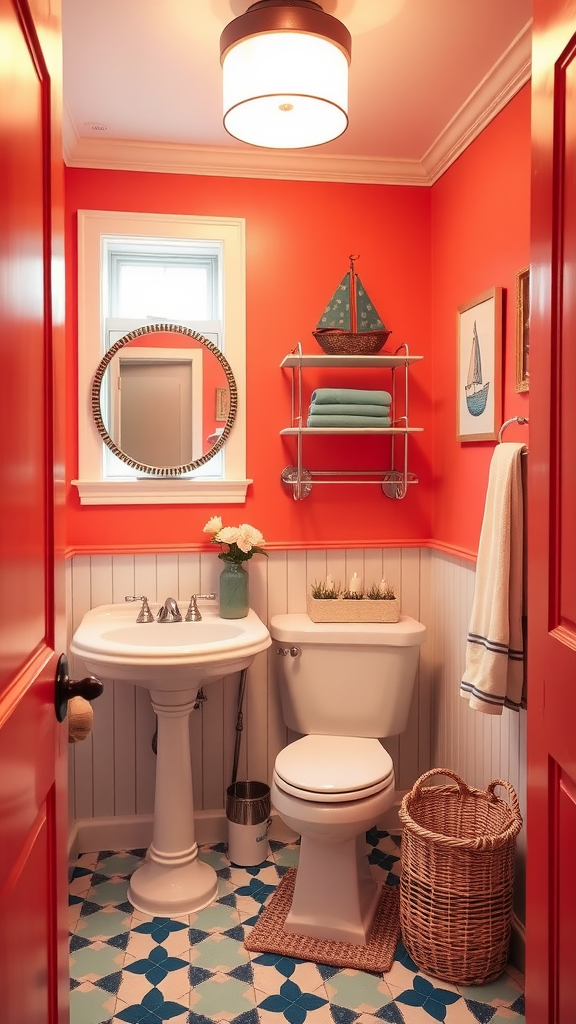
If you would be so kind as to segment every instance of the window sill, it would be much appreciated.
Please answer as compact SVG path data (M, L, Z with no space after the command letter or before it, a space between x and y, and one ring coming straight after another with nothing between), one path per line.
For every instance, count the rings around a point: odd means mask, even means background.
M179 504L203 504L213 502L224 504L239 504L245 502L247 488L253 481L247 480L205 481L177 479L157 479L120 480L74 480L70 482L78 488L81 505L128 505Z

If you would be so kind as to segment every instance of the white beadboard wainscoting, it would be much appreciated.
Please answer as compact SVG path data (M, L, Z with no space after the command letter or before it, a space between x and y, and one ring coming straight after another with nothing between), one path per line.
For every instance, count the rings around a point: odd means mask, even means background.
M459 686L465 666L465 643L470 621L475 581L475 568L468 562L433 551L430 570L431 646L429 653L432 665L431 692L431 765L452 768L471 786L484 790L493 779L500 778L510 782L518 795L522 816L526 821L526 711L503 710L502 716L484 714L470 709L468 701L459 696ZM515 908L512 959L523 970L523 923L525 919L525 888L526 832L524 827L517 839L516 860ZM505 790L499 789L496 794L506 799Z
M385 743L394 760L398 792L406 791L431 765L451 767L471 785L483 788L495 777L509 779L525 806L525 714L505 710L501 718L472 711L459 694L476 571L468 561L435 551L417 548L313 551L271 551L268 556L256 555L249 563L251 605L266 623L277 613L303 611L311 582L330 576L345 583L356 572L369 585L385 577L396 586L403 612L421 620L428 628L427 642L421 647L420 665L407 731ZM107 835L106 849L114 845L114 836L134 836L135 847L148 843L154 798L155 756L150 745L156 724L146 689L105 680L105 692L94 706L94 730L88 739L71 747L71 819L79 825L81 849L93 849L98 836ZM173 595L186 603L192 593L217 591L221 562L210 552L189 554L74 556L67 568L70 637L86 611L97 604L123 601L125 595L146 594L152 603ZM225 838L225 795L232 771L239 675L206 686L207 701L191 717L193 773L200 842ZM249 670L238 777L269 782L276 754L287 742L273 675L274 647L256 658ZM524 834L519 840L517 913L523 918ZM83 664L72 664L75 677L84 672ZM350 679L350 701L354 702L354 680Z
M94 727L90 738L71 747L71 816L81 830L80 846L96 841L88 835L95 825L122 828L125 835L129 817L141 815L139 835L147 834L154 801L155 756L150 745L156 724L147 689L106 680L104 693L94 705ZM426 600L429 593L430 551L416 548L397 549L277 551L254 556L247 565L250 576L250 604L267 624L275 613L304 611L310 585L328 574L344 583L356 572L369 585L385 577L395 586L403 612L428 624L431 615ZM67 568L70 639L85 612L94 605L124 601L125 595L146 594L152 603L173 595L186 603L192 593L217 591L222 564L213 553L165 555L113 555L75 556ZM239 674L206 685L207 701L190 716L195 804L199 819L199 836L206 835L205 841L217 841L218 818L225 827L225 796L231 777L235 736ZM270 782L275 757L287 740L273 674L274 648L256 657L248 672L244 720L238 777ZM395 764L398 790L406 790L430 764L430 641L422 646L420 666L407 732L386 742ZM84 665L72 657L73 675L85 674ZM350 679L350 701L354 701L354 680Z

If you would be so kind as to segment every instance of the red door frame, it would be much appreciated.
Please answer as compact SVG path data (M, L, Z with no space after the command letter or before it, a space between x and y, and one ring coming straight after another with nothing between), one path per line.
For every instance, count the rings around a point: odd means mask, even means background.
M61 136L61 26L58 0L0 0L0 29L5 43L0 70L0 175L0 325L1 365L0 512L3 520L0 547L0 991L2 1021L11 1024L67 1024L69 989L67 899L67 728L58 724L54 711L54 681L58 655L65 647L64 528L64 302L63 166Z
M532 83L531 348L528 599L528 747L526 992L527 1024L573 1024L576 1020L576 973L573 962L576 949L576 873L573 866L576 843L576 594L574 583L576 572L576 405L572 394L576 372L576 0L534 0Z

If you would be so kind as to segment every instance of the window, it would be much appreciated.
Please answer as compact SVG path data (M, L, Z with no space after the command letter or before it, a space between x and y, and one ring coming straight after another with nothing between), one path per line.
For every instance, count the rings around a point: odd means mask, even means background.
M78 332L79 376L79 477L75 482L83 504L243 502L249 481L245 479L245 266L244 221L232 219L79 211L79 328ZM92 380L100 359L113 342L137 326L157 322L171 322L190 327L217 345L230 363L238 390L239 403L236 421L222 453L186 477L158 478L134 472L105 448L91 416L90 396ZM136 386L149 387L148 381Z
M108 307L108 316L115 317L166 320L170 322L220 320L221 316L221 274L222 247L220 243L207 244L195 239L186 240L103 236L103 249L105 301Z

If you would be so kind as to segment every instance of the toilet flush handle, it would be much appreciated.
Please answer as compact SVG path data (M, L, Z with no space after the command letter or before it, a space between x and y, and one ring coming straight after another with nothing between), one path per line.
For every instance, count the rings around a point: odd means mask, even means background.
M289 648L278 647L276 653L284 657L289 655L292 657L296 657L301 654L301 650L298 646L293 646Z

